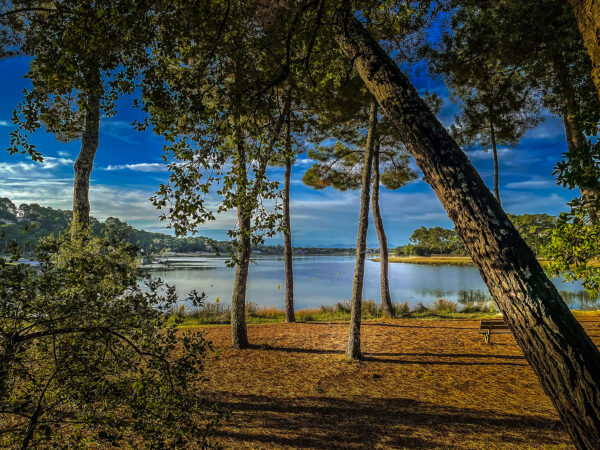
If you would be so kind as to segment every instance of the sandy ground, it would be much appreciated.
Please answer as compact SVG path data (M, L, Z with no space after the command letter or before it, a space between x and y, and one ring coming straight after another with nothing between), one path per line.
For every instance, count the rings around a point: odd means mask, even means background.
M231 413L218 432L217 442L228 448L449 448L571 448L570 441L550 403L511 335L492 336L492 344L486 345L477 331L480 323L474 320L435 320L397 319L365 321L362 330L362 344L365 360L359 363L347 363L344 356L349 323L312 323L253 325L248 330L253 349L240 351L231 348L229 326L207 327L207 332L217 351L207 365L207 391L210 398L218 402ZM588 314L579 318L596 343L600 343L600 314Z

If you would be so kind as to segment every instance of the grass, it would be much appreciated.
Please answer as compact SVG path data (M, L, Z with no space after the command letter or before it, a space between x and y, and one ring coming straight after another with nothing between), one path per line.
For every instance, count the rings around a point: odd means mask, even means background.
M471 258L467 256L389 256L389 263L400 263L421 264L444 265L473 265ZM375 261L380 261L379 257L372 260Z
M252 348L240 351L231 348L230 331L227 327L207 327L206 334L218 351L209 358L206 365L204 392L209 400L217 402L231 414L218 431L217 443L226 448L461 448L471 449L492 448L574 448L550 401L543 391L512 335L495 335L488 346L477 332L479 324L476 320L424 320L412 317L408 319L371 319L362 323L361 338L364 360L359 363L347 363L345 355L349 322L277 323L248 326L248 335ZM600 344L600 334L596 332L600 323L600 314L595 311L575 314L595 343ZM454 306L440 302L438 307L452 310Z
M412 308L405 302L394 304L395 316L407 318L467 318L475 316L497 314L497 308L493 302L470 302L460 307L457 303L447 300L439 299L430 305L426 306L421 303ZM229 306L224 306L213 303L207 303L201 308L187 311L182 305L179 310L173 312L173 316L177 316L183 319L182 326L214 325L230 323L230 317L231 311ZM350 320L351 306L349 301L344 301L330 306L323 305L319 308L304 309L296 311L295 315L298 322L317 322ZM284 322L285 316L284 310L274 307L264 307L249 302L246 306L246 318L248 323L255 324L275 323ZM383 317L381 305L373 300L363 300L361 308L361 318L366 319L375 319Z
M392 263L425 264L432 265L451 265L460 266L475 265L469 256L458 256L444 255L442 256L389 256L389 262ZM543 266L548 264L547 260L538 259L538 262ZM600 267L600 261L589 262L595 266L593 267ZM380 261L380 258L374 258L370 260L377 262Z

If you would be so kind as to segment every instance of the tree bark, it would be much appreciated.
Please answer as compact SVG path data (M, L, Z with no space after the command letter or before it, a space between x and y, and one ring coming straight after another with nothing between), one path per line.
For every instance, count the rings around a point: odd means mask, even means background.
M426 182L430 184L453 222L460 237L504 316L506 322L539 380L543 389L552 401L575 444L580 448L600 448L600 353L580 324L574 317L554 286L545 274L530 248L525 243L466 156L427 107L403 73L357 20L350 14L341 13L336 17L340 28L336 36L340 46L350 60L370 91L402 135L407 148L414 156Z
M285 282L285 319L287 323L295 322L293 276L293 255L291 233L290 206L290 189L292 165L291 117L291 106L288 101L286 109L286 138L284 183L283 196L283 215L284 237Z
M494 165L494 193L495 197L499 204L501 204L499 189L499 167L497 147L494 127L492 123L490 123L490 133L492 146Z
M371 176L376 137L377 112L378 106L376 100L371 96L369 124L366 149L365 153L361 187L361 198L359 224L356 249L356 259L353 283L353 291L351 303L351 315L347 357L353 360L357 360L361 358L360 343L361 310L365 260L369 213L369 204Z
M239 228L236 268L234 278L231 311L232 344L236 349L248 348L245 305L247 283L251 253L251 218L252 212L250 204L246 201L248 184L247 165L247 157L244 143L239 129L236 129L236 144L237 160L236 164L237 178L237 212Z
M98 147L99 139L100 103L100 94L101 86L99 73L98 78L91 83L87 93L87 102L85 111L84 128L81 140L81 149L74 166L73 214L72 227L71 232L73 237L80 230L87 228L89 224L90 215L89 192L89 186L91 173L93 168L94 158Z
M380 178L380 170L379 165L380 161L379 146L377 142L375 149L373 159L373 180L372 209L374 222L378 237L380 252L380 284L382 307L382 311L385 316L394 317L394 310L389 288L388 267L388 256L387 237L385 231L381 214L379 200Z
M596 0L569 0L577 21L578 27L583 39L584 44L590 56L592 64L592 77L600 99L600 3Z

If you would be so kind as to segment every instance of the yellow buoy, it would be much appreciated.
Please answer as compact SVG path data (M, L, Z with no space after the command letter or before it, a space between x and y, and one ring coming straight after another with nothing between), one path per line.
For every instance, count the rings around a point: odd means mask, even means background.
M220 299L217 295L216 299L216 303L218 304Z
M280 291L280 287L281 287L279 283L277 286L278 291L279 289Z

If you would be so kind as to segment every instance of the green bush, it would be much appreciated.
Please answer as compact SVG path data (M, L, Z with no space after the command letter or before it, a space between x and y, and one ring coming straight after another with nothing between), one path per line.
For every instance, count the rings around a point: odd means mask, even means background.
M134 248L120 241L97 238L81 230L75 237L45 238L36 251L40 270L14 263L19 256L16 252L11 264L0 259L0 399L0 448L41 447L45 448L116 447L203 447L220 418L208 410L198 380L202 379L205 357L211 346L200 332L180 332L176 328L180 320L176 317L169 324L169 316L178 299L175 288L143 275L137 268L137 254ZM203 298L192 291L189 302L200 305ZM144 289L137 283L143 279L145 283Z

